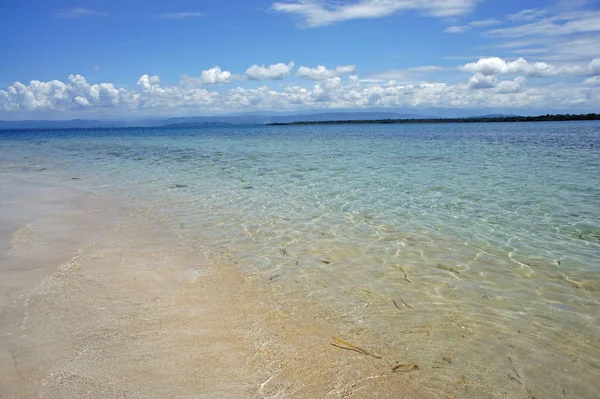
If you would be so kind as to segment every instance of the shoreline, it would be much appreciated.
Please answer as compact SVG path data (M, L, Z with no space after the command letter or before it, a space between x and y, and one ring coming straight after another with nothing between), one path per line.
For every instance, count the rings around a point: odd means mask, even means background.
M65 220L74 215L86 214L81 209L57 200L55 209L42 212L16 232L17 237L29 231L27 240L19 239L21 247L16 253L13 233L13 257L25 259L45 269L11 297L11 303L2 310L0 328L0 394L3 398L110 397L236 397L259 398L280 395L286 397L343 397L358 391L398 397L422 397L413 383L406 381L401 373L393 373L387 361L331 346L331 338L339 334L340 325L326 322L310 304L279 298L258 276L248 276L236 269L235 261L178 235L161 223L143 216L121 213L101 226L95 224L92 236L84 234L90 229L89 220ZM26 243L52 243L58 236L63 240L71 238L76 245L57 248L58 257L50 259L44 253L50 247L30 245ZM61 229L41 228L61 225Z
M102 198L71 185L71 177L13 173L18 181L63 193L69 201L48 201L47 207L37 206L39 191L16 190L11 204L38 208L34 220L24 221L13 242L22 245L20 255L31 255L32 262L51 272L37 276L2 317L0 328L0 396L10 398L111 397L247 397L324 397L477 398L495 395L522 397L526 390L549 397L562 397L561 388L590 382L588 373L560 374L561 379L544 379L539 370L554 367L546 361L552 358L564 362L568 354L584 367L594 366L593 351L594 335L584 342L573 337L575 330L553 328L561 310L546 309L541 318L526 317L515 301L501 293L462 291L452 270L438 270L450 276L442 286L426 288L423 272L407 269L410 278L391 267L372 277L399 281L398 289L409 305L390 301L391 292L372 292L359 283L320 285L322 275L314 273L311 288L331 290L324 300L290 278L265 271L247 271L247 259L193 229L184 234L177 226L144 206ZM470 313L456 305L458 296L468 296L479 311ZM49 248L62 249L63 258L47 265ZM517 267L515 277L528 282L530 269ZM521 378L520 385L509 377L513 360ZM420 368L393 372L397 364L415 364ZM332 258L342 266L349 261L342 252ZM594 284L569 287L594 292ZM339 308L335 298L346 298L345 308ZM340 348L338 339L354 344ZM323 268L322 273L337 273L334 269ZM290 255L302 249L289 246ZM315 254L313 262L326 266ZM515 320L505 326L507 315ZM462 279L469 274L460 270Z
M269 123L265 126L286 126L327 125L368 124L437 124L460 123L513 123L554 122L581 121L593 121L600 120L600 114L590 113L592 114L563 114L531 116L510 116L488 117L450 118L432 118L410 119L385 119L363 120L336 120L314 121L301 121L286 123Z

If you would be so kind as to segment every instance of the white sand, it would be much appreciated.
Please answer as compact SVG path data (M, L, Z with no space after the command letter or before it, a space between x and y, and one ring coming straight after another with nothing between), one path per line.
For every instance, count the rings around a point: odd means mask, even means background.
M225 254L212 252L200 243L187 241L151 219L129 214L119 207L61 188L5 179L1 182L2 256L0 266L0 290L2 297L0 319L0 398L158 398L375 397L431 397L435 392L415 388L420 385L418 373L391 373L390 359L379 359L329 345L338 331L335 323L313 317L315 311L310 304L277 298L269 289L268 282L241 274ZM367 347L369 343L353 342Z

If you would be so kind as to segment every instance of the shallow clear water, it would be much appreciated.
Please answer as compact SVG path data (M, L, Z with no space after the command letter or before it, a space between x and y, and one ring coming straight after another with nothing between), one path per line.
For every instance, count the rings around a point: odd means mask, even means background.
M529 354L531 367L551 361L573 361L579 377L570 383L594 389L590 372L598 373L600 348L600 122L569 122L561 123L312 126L200 129L196 130L132 129L0 133L0 172L5 173L36 173L64 179L65 183L128 201L133 209L150 212L199 245L212 246L247 273L259 275L280 295L303 297L323 307L323 314L334 314L353 328L367 329L372 335L397 336L409 326L427 325L445 338L436 344L423 344L418 356L427 356L426 346L440 348L453 340L442 332L453 326L473 331L469 344L451 344L458 348L480 348L469 359L480 364L512 351ZM515 341L507 347L489 344L489 336L508 336ZM552 368L538 368L534 373L548 379ZM406 318L398 325L398 311Z

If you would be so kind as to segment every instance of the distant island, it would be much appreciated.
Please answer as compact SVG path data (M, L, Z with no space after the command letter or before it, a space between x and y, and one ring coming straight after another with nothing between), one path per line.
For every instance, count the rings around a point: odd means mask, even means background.
M10 130L17 131L60 130L85 129L89 130L108 129L194 129L231 128L257 126L313 125L318 124L398 124L421 123L467 123L490 122L528 122L600 120L600 115L595 113L585 115L565 114L549 114L537 116L528 116L500 114L472 115L457 117L447 117L440 115L424 115L404 113L347 111L348 112L327 112L291 115L256 114L160 118L129 120L88 120L82 119L60 120L42 120L0 121L0 132ZM464 112L463 109L456 112Z
M336 125L343 124L407 124L440 123L477 123L500 122L537 122L560 121L581 121L600 120L600 114L591 113L589 114L550 114L535 116L490 116L478 117L456 118L431 118L397 119L356 120L297 121L288 123L268 123L267 126L311 125L315 125L332 124Z

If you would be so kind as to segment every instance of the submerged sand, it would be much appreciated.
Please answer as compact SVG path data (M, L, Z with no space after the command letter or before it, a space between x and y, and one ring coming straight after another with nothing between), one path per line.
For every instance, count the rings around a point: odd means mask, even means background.
M481 359L487 346L511 345L470 328L469 321L457 314L437 315L438 324L415 324L406 314L390 306L395 323L407 324L402 334L378 332L354 323L299 294L290 296L274 276L244 274L234 256L208 240L183 236L142 210L93 196L64 185L4 176L0 181L0 251L0 398L359 398L382 397L407 398L536 398L536 392L553 392L549 397L578 397L553 386L553 379L535 379L535 364L524 371L525 354L514 357L515 365L502 358L502 367L496 367L494 358L481 365L470 360L469 350L480 352L472 359ZM589 386L588 376L581 377L586 384L579 397L593 397L593 385ZM467 342L461 349L448 343ZM336 337L358 347L346 346ZM513 339L504 332L500 339ZM532 349L531 357L541 349Z
M376 395L400 397L430 396L422 389L417 391L417 377L392 372L388 361L331 346L331 338L337 335L335 325L316 316L308 303L295 303L278 300L263 280L240 273L228 256L204 243L186 240L151 218L116 205L57 187L36 185L23 181L3 179L1 190L3 194L0 215L3 221L0 292L2 296L0 319L0 398L161 398L371 397Z

